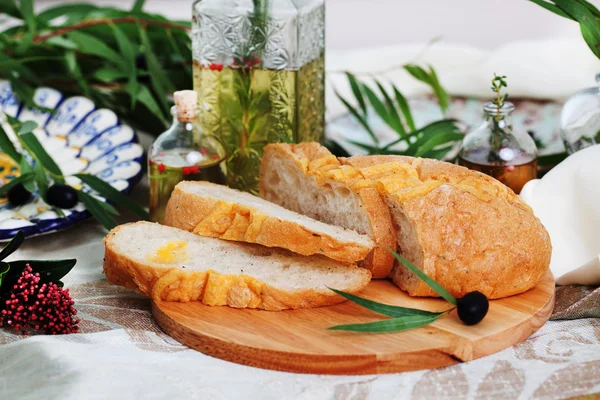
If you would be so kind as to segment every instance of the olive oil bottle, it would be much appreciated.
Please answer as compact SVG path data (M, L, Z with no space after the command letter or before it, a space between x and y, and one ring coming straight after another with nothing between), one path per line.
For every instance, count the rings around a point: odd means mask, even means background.
M170 128L156 139L150 149L148 156L149 202L150 216L152 221L163 223L166 205L175 186L180 182L186 180L202 180L221 184L225 183L225 177L220 165L225 158L225 153L219 141L209 135L204 135L197 123L197 96L194 91L189 90L185 91L175 92L175 105L171 110L173 117L173 122Z

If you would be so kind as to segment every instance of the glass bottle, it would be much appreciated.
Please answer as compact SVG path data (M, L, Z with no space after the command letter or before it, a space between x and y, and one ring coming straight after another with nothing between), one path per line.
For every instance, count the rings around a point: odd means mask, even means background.
M566 101L562 109L560 117L561 131L561 137L569 154L571 154L584 148L600 143L600 74L596 74L596 81L597 85L577 92Z
M537 178L537 148L533 139L525 132L513 129L511 113L516 109L512 103L506 101L500 108L490 101L484 105L484 120L482 125L467 134L463 140L458 159L460 165L492 176L509 187L518 194L527 181Z
M152 221L163 223L166 205L176 184L184 180L201 180L215 183L224 184L225 178L220 166L225 157L225 153L221 144L217 139L203 133L196 122L198 114L197 105L197 97L195 91L188 90L175 92L174 96L176 105L171 108L173 122L170 128L156 139L151 146L148 155L149 201L150 217Z
M269 143L280 142L322 141L324 137L324 0L197 0L193 6L192 38L194 78L194 88L198 93L200 109L199 122L203 130L219 138L224 145L228 158L225 165L228 186L257 194L259 169L264 146Z

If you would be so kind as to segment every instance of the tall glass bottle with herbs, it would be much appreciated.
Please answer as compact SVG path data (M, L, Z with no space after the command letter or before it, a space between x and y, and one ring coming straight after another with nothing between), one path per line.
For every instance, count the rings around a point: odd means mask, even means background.
M197 0L193 6L193 27L194 87L198 94L199 104L199 124L204 131L219 138L225 147L227 159L224 164L228 186L257 194L259 169L264 146L269 143L280 142L323 141L324 134L324 0Z
M176 105L172 107L173 122L170 128L155 140L148 153L149 205L150 217L153 222L163 223L167 203L175 186L183 180L201 180L222 184L226 181L220 166L225 157L225 153L223 147L217 139L203 133L197 123L198 116L197 97L194 90L176 91L174 97Z
M497 179L509 187L518 194L528 181L536 178L537 172L537 148L533 139L525 132L513 128L511 115L515 108L513 104L506 101L508 94L501 95L502 88L507 86L506 76L495 76L492 82L492 88L496 94L496 99L484 105L484 120L481 126L467 134L463 140L458 159L459 164L468 168L485 173Z

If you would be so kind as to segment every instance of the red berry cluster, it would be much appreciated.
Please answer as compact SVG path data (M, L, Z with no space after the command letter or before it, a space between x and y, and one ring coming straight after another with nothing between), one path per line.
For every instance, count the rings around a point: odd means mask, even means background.
M0 312L0 327L10 327L26 335L32 331L47 334L64 334L75 333L79 331L78 321L76 317L77 311L73 306L74 302L70 296L68 289L64 289L53 283L44 283L40 285L40 273L33 274L31 267L27 264L23 272L4 303L4 307Z
M223 70L223 64L217 64L213 63L209 65L209 69L215 71L219 71L219 72Z
M184 167L183 168L183 174L188 175L192 173L197 174L199 171L199 167L197 166L186 166Z
M247 58L243 58L239 61L241 62L233 61L232 65L235 66L239 66L243 67L244 70L247 70L260 64L261 64L261 59L258 57L249 57Z

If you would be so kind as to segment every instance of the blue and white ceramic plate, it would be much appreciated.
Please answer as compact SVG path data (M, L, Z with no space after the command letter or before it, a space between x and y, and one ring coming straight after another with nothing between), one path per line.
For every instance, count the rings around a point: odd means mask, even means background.
M54 109L55 113L43 112L25 107L16 97L9 82L0 80L0 124L12 139L15 135L7 122L5 114L15 117L22 121L34 121L39 125L34 133L45 149L58 164L66 178L67 183L77 188L82 186L81 180L69 175L85 172L103 179L121 192L127 192L141 179L143 149L138 143L137 135L131 127L121 124L116 114L109 109L98 109L89 98L78 96L66 98L56 89L42 87L37 89L33 98L37 104L48 109ZM19 230L23 230L27 237L63 230L84 219L89 218L90 214L81 203L71 210L64 210L65 217L60 217L35 193L31 201L20 207L10 207L6 198L0 198L0 241L10 239ZM0 153L0 186L20 175L19 167L5 153ZM102 197L83 184L83 190L104 201Z

